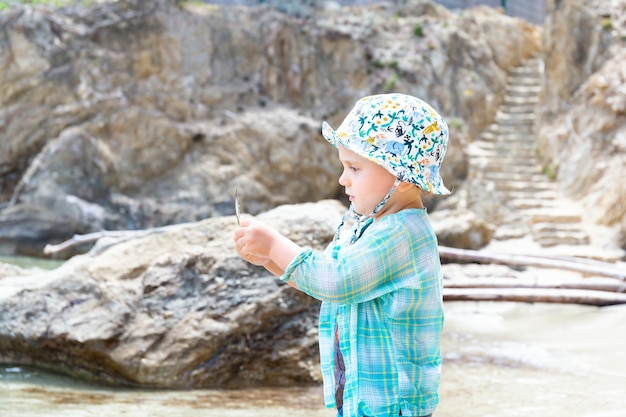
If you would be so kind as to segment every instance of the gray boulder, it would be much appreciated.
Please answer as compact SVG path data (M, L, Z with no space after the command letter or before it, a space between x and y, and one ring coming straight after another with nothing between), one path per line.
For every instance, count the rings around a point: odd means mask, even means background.
M282 386L320 382L317 330L318 302L281 282L261 268L250 265L237 256L232 241L236 220L230 216L143 231L133 232L124 237L100 239L89 253L73 257L55 270L30 272L0 263L0 362L39 366L83 378L117 384L175 388L202 387L238 387L268 385ZM321 249L331 240L345 207L335 201L327 200L322 202L280 207L258 216L302 245Z

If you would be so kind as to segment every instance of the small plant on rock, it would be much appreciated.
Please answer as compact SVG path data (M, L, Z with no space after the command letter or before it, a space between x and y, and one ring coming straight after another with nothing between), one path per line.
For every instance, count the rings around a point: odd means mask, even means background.
M415 25L413 32L416 37L424 37L424 33L422 25L418 23L418 24Z

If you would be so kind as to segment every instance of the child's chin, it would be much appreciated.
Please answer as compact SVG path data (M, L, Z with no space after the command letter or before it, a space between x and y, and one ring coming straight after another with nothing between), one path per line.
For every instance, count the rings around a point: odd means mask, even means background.
M371 209L368 213L365 213L365 210L361 207L360 206L355 204L353 207L354 207L354 210L358 215L363 216L363 215L371 213Z

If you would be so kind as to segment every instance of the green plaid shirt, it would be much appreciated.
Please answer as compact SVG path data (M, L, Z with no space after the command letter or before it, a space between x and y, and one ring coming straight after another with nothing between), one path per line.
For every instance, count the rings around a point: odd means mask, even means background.
M319 325L319 339L326 407L336 407L334 372L335 366L334 343L337 332L346 368L343 411L345 417L362 416L398 416L401 410L403 416L423 416L433 412L439 402L438 391L441 368L440 340L443 324L442 273L436 239L425 210L409 209L383 217L368 227L359 240L350 245L341 240L332 244L323 253L306 249L289 265L281 279L295 283L299 289L322 302Z

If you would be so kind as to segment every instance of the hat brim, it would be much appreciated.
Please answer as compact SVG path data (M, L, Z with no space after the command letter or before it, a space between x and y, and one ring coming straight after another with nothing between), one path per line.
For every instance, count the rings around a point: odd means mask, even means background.
M334 129L325 121L323 121L322 126L322 134L325 139L332 145L337 148L340 143L339 139Z

